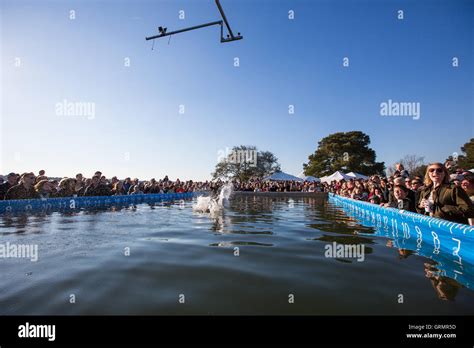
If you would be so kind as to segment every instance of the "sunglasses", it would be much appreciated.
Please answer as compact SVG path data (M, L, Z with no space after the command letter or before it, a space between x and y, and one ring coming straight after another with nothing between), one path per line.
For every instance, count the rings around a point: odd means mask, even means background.
M431 168L430 167L429 172L432 173L436 171L436 173L443 173L443 169L441 168Z

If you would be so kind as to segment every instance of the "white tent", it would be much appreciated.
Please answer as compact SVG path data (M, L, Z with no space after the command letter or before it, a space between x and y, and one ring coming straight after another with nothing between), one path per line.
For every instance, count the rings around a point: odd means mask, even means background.
M348 180L353 179L353 177L347 175L339 171L336 171L336 172L328 176L321 178L322 183L323 182L327 182L329 183L335 180L335 181Z
M351 173L347 173L346 175L357 179L362 179L366 180L369 178L366 176L358 173L350 172Z
M264 180L277 181L302 181L304 180L300 178L283 172L277 172L265 178L264 179Z

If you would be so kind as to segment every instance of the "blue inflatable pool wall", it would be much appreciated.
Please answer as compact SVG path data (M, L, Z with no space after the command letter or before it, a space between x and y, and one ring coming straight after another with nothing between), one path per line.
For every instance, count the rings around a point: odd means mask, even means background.
M397 248L411 250L418 254L432 259L438 263L438 268L442 270L442 275L448 276L469 287L474 286L474 226L456 223L415 213L385 207L336 195L329 194L329 201L362 224L362 225L374 228L374 232L369 235L388 238L393 240L393 246Z
M118 205L122 205L146 203L158 203L164 201L171 201L191 198L198 193L192 192L187 193L152 194L143 194L116 196L98 196L76 197L40 199L22 200L14 200L0 201L0 214L46 211L77 210L84 208L98 208Z

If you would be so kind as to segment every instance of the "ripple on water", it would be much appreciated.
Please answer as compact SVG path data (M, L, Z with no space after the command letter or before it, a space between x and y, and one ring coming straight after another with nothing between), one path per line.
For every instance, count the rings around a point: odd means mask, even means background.
M23 260L4 260L1 273L8 281L0 283L0 314L394 314L473 314L474 302L473 291L463 287L453 279L446 280L428 258L398 249L379 236L372 237L373 228L362 226L335 207L310 201L248 197L238 197L217 218L192 212L192 202L149 205L97 211L86 211L68 215L57 213L40 216L0 218L0 237L3 241L39 244L39 260L35 263ZM345 245L364 244L366 253L364 263L353 259L325 257L325 246L334 242ZM411 300L399 307L394 299L402 292ZM177 295L186 294L186 306L177 306ZM296 293L295 305L288 306L288 293ZM76 304L72 305L67 301L71 293L76 294ZM234 247L239 247L239 257L234 254ZM129 248L129 256L125 255L124 248Z
M232 241L228 242L224 242L212 243L208 245L210 246L223 247L242 246L262 246L266 247L273 246L273 244L267 243L263 243L247 241Z

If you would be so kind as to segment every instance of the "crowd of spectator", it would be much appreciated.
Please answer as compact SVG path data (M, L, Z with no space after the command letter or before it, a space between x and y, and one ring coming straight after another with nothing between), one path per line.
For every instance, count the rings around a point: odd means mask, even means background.
M451 167L452 173L443 163L431 163L427 167L424 177L412 176L399 163L394 174L387 177L374 175L366 179L352 179L328 182L302 181L271 181L255 178L244 182L232 181L235 191L260 192L329 192L342 196L371 203L432 216L461 223L474 223L474 173L459 168L455 169ZM217 192L224 182L220 180L199 182L191 181L171 181L166 175L163 179L142 181L137 178L120 180L115 176L108 180L99 170L91 178L85 178L81 173L72 178L67 177L60 179L48 178L42 169L37 175L30 173L17 174L12 172L4 178L0 176L0 200L9 200L43 198L89 196L108 196L159 193L180 193L202 191Z
M339 195L380 205L423 214L456 222L474 224L474 173L458 168L453 173L449 173L445 165L441 163L431 163L427 167L424 177L410 175L401 164L397 164L397 170L393 175L388 177L372 176L366 180L359 179L335 182L330 183L328 191Z
M99 170L91 178L85 178L82 174L78 174L73 178L66 177L61 179L51 179L47 177L44 170L40 170L37 176L33 172L20 174L11 173L6 176L6 180L0 176L0 200L10 200L44 198L66 197L89 196L111 196L156 193L180 193L200 191L217 190L221 183L219 182L209 182L179 181L181 180L171 181L166 175L163 179L157 180L153 179L146 181L141 181L137 178L131 179L130 177L120 180L115 176L108 180Z
M266 181L256 178L243 183L234 182L235 190L245 191L262 192L330 192L345 197L368 202L386 207L390 207L437 217L456 222L473 224L474 212L474 173L460 168L451 167L451 174L443 163L433 163L428 165L424 177L411 175L401 164L396 164L396 171L391 175L387 177L376 175L371 176L366 179L352 179L328 182L288 181Z

